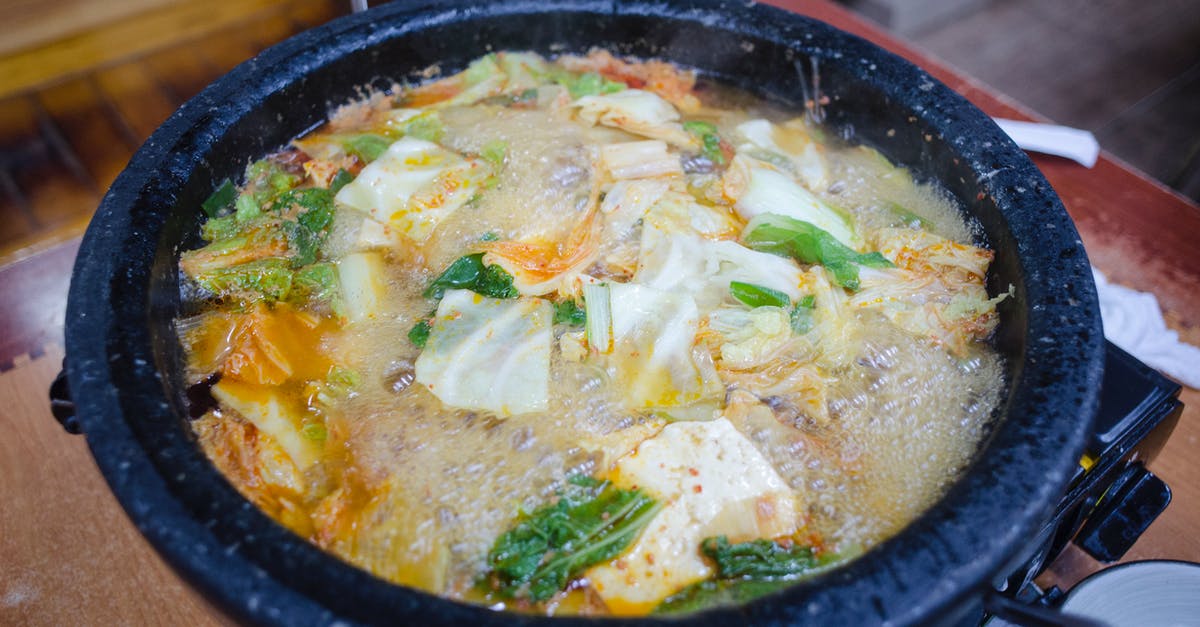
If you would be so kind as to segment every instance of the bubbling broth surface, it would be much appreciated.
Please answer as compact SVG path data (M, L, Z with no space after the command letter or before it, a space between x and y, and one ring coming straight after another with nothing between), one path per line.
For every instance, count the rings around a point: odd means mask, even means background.
M350 562L397 583L499 608L550 614L637 614L691 610L748 599L846 561L897 532L938 499L971 459L1003 390L1001 359L987 341L998 319L983 282L992 253L976 246L957 206L938 188L919 184L872 149L836 144L797 113L695 78L663 62L625 62L600 51L551 61L520 52L488 55L457 75L341 108L326 126L249 166L244 184L216 190L202 234L210 244L181 258L190 291L207 299L205 314L178 321L194 381L220 404L193 424L207 453L242 493L287 527Z

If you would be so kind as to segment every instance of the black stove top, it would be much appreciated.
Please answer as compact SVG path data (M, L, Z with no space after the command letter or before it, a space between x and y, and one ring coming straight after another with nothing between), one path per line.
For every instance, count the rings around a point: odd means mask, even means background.
M1095 431L1076 474L1052 518L1030 546L1027 556L1014 571L994 582L996 589L1007 597L1044 606L1054 606L1062 594L1055 589L1045 594L1030 583L1072 542L1098 561L1107 563L1119 560L1170 502L1171 492L1165 483L1146 469L1146 465L1161 449L1177 423L1183 406L1178 397L1181 387L1111 343L1107 343L1105 370Z

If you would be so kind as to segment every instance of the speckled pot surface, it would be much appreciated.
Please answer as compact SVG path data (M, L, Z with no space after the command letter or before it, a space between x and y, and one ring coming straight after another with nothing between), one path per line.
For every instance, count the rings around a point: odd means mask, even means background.
M921 70L855 37L794 14L741 2L508 1L481 8L470 2L402 2L341 19L281 43L235 69L182 107L143 145L106 195L84 239L74 271L67 314L68 375L86 438L104 475L135 524L181 574L233 615L246 621L294 625L332 623L613 623L617 620L549 619L490 612L388 584L317 549L279 526L238 495L201 453L187 427L180 350L170 324L179 307L178 252L198 245L199 204L223 177L237 178L250 158L277 148L323 119L331 106L353 99L362 85L388 85L436 62L450 72L492 49L581 52L598 45L626 54L666 58L776 99L801 103L817 69L829 125L851 141L871 144L924 179L938 179L980 226L981 239L998 253L988 283L993 294L1013 284L1016 296L1003 302L996 344L1008 359L1009 389L995 427L969 469L940 502L901 533L844 567L742 607L714 610L689 617L709 624L790 624L806 622L851 625L952 622L968 613L992 578L1015 560L1050 512L1079 458L1096 409L1103 354L1098 309L1086 254L1064 209L1040 173L985 115Z

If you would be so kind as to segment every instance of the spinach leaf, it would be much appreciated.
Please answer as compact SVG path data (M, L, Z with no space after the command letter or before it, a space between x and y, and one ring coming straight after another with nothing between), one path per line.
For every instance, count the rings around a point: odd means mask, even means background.
M328 188L331 193L336 195L343 187L353 181L355 177L349 172L344 169L339 169L338 171L331 181Z
M752 219L743 232L743 241L752 249L794 259L805 264L820 264L830 271L836 284L854 290L859 288L859 266L886 268L894 266L879 252L859 253L843 244L826 231L807 222L776 214L762 214Z
M553 322L556 324L566 324L572 326L583 326L586 322L586 311L582 308L573 300L565 300L554 305L555 311Z
M582 478L570 481L560 493L557 500L522 517L515 526L497 539L487 557L488 570L480 584L487 590L507 599L524 598L535 602L547 600L586 568L617 556L630 545L662 507L639 490L618 489L608 482Z
M305 227L298 221L287 221L282 224L282 228L287 237L289 248L293 252L292 263L296 268L316 262L321 243L320 236Z
M731 295L739 301L753 308L765 306L773 306L787 309L791 304L790 298L783 292L755 284L736 281L731 281L729 286Z
M790 548L785 548L773 541L761 539L731 545L725 535L705 539L701 544L701 552L716 564L716 577L725 579L742 578L754 578L763 579L787 577L802 573L818 565L818 561L812 548L807 546L794 545Z
M446 289L471 289L478 280L484 269L483 259L483 253L478 253L461 257L455 261L435 279L426 290L424 294L426 297L439 298L443 296Z
M747 579L739 580L720 579L716 580L709 579L695 583L666 598L652 611L656 614L680 613L696 611L723 605L740 605L787 587L795 582L786 579L766 580Z
M514 277L498 265L487 265L476 284L470 289L484 296L501 299L516 298L520 294L514 286Z
M417 322L410 330L407 335L408 339L418 348L424 349L430 335L432 329L431 320L424 319Z
M237 194L236 188L231 181L227 177L202 204L202 209L209 218L215 218L221 215L224 211L232 206Z
M483 252L462 257L455 261L433 281L424 293L426 297L441 298L447 289L467 289L488 297L504 299L517 297L519 293L513 285L513 276L498 265L485 265L482 260Z
M335 208L332 193L327 189L310 188L285 192L277 198L272 206L272 211L279 213L297 205L300 210L295 220L287 220L282 224L282 228L288 239L289 247L294 254L293 262L296 267L307 265L315 262L327 235L327 229L333 220Z
M815 574L831 564L846 559L846 555L831 554L818 556L810 546L794 545L788 548L769 540L761 539L732 545L725 536L705 538L700 547L701 552L715 567L714 577L687 587L663 600L655 609L655 613L689 612L719 605L741 604L784 588L801 579Z

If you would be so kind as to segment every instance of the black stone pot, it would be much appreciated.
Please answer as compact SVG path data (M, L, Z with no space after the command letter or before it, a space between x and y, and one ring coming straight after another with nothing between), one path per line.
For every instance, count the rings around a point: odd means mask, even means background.
M220 180L239 176L250 158L278 148L322 120L331 106L353 99L364 85L388 85L434 63L450 72L492 49L529 49L549 53L605 46L619 53L666 58L775 99L802 103L817 71L828 124L852 141L871 144L924 178L940 180L979 225L980 238L998 253L988 283L993 294L1015 285L1015 296L1003 302L996 343L1007 358L1009 388L993 430L965 473L936 505L899 534L842 568L744 606L714 610L693 617L711 624L818 622L845 625L951 622L969 614L997 574L1013 564L1060 496L1078 460L1096 408L1103 352L1097 302L1086 256L1071 221L1041 174L984 114L924 72L873 45L809 19L740 1L616 2L573 0L503 2L483 7L459 0L447 3L399 3L351 16L291 38L238 67L182 107L140 149L106 195L85 237L75 266L67 315L68 374L82 428L100 468L134 523L181 574L230 613L247 621L299 625L334 621L397 623L539 623L551 620L493 612L390 585L323 552L273 522L238 494L208 462L188 430L181 353L170 324L180 305L176 265L180 251L198 245L199 204ZM559 623L592 623L596 620L552 619Z

